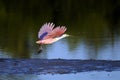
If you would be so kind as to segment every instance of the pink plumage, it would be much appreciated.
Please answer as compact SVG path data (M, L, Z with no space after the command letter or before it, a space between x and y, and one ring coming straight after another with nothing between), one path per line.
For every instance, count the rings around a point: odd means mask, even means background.
M58 37L61 37L65 32L68 29L65 26L58 26L58 27L55 27L55 25L53 23L46 23L41 27L38 33L38 38L40 39L38 41L36 41L37 44L50 44L56 41L59 40ZM57 38L57 39L56 38Z
M40 29L38 33L38 38L40 38L40 37L43 33L48 32L48 33L52 31L54 27L54 24L52 23L47 23L43 25Z

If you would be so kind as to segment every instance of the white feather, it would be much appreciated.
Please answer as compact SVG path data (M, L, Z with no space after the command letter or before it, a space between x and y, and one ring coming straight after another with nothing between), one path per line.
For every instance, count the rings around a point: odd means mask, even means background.
M55 41L57 41L61 39L69 36L68 34L63 34L62 36L54 38L57 40Z

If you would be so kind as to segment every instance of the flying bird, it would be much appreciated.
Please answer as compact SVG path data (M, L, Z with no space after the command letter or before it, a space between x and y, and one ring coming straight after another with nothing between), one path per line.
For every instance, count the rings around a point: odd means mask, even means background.
M55 27L55 24L51 23L45 23L40 29L38 33L38 38L39 40L35 42L40 45L39 51L37 52L41 52L42 50L42 45L47 44L51 44L59 40L68 36L70 36L68 34L64 34L67 29L65 26L59 26Z

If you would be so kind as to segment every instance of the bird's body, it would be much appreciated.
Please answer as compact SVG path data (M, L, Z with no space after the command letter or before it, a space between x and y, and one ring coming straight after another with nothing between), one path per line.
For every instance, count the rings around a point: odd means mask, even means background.
M54 38L51 38L43 40L36 41L37 44L51 44L65 37L69 36L70 35L64 34L62 36Z
M35 42L40 45L47 44L51 44L65 37L69 36L70 35L64 34L67 29L65 26L60 26L62 27L59 26L54 28L55 25L52 23L47 23L43 25L40 29L38 33L38 36L39 40Z

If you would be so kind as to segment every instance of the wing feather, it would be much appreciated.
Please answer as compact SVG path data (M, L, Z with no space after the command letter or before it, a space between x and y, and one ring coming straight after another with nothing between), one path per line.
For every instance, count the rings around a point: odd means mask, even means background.
M46 35L44 39L53 38L61 36L64 32L65 34L65 31L68 29L64 26L59 27L61 26L59 26L55 28L50 32Z
M38 33L38 38L40 39L42 35L43 38L43 34L48 33L50 33L53 29L55 25L52 23L45 23L40 29Z

